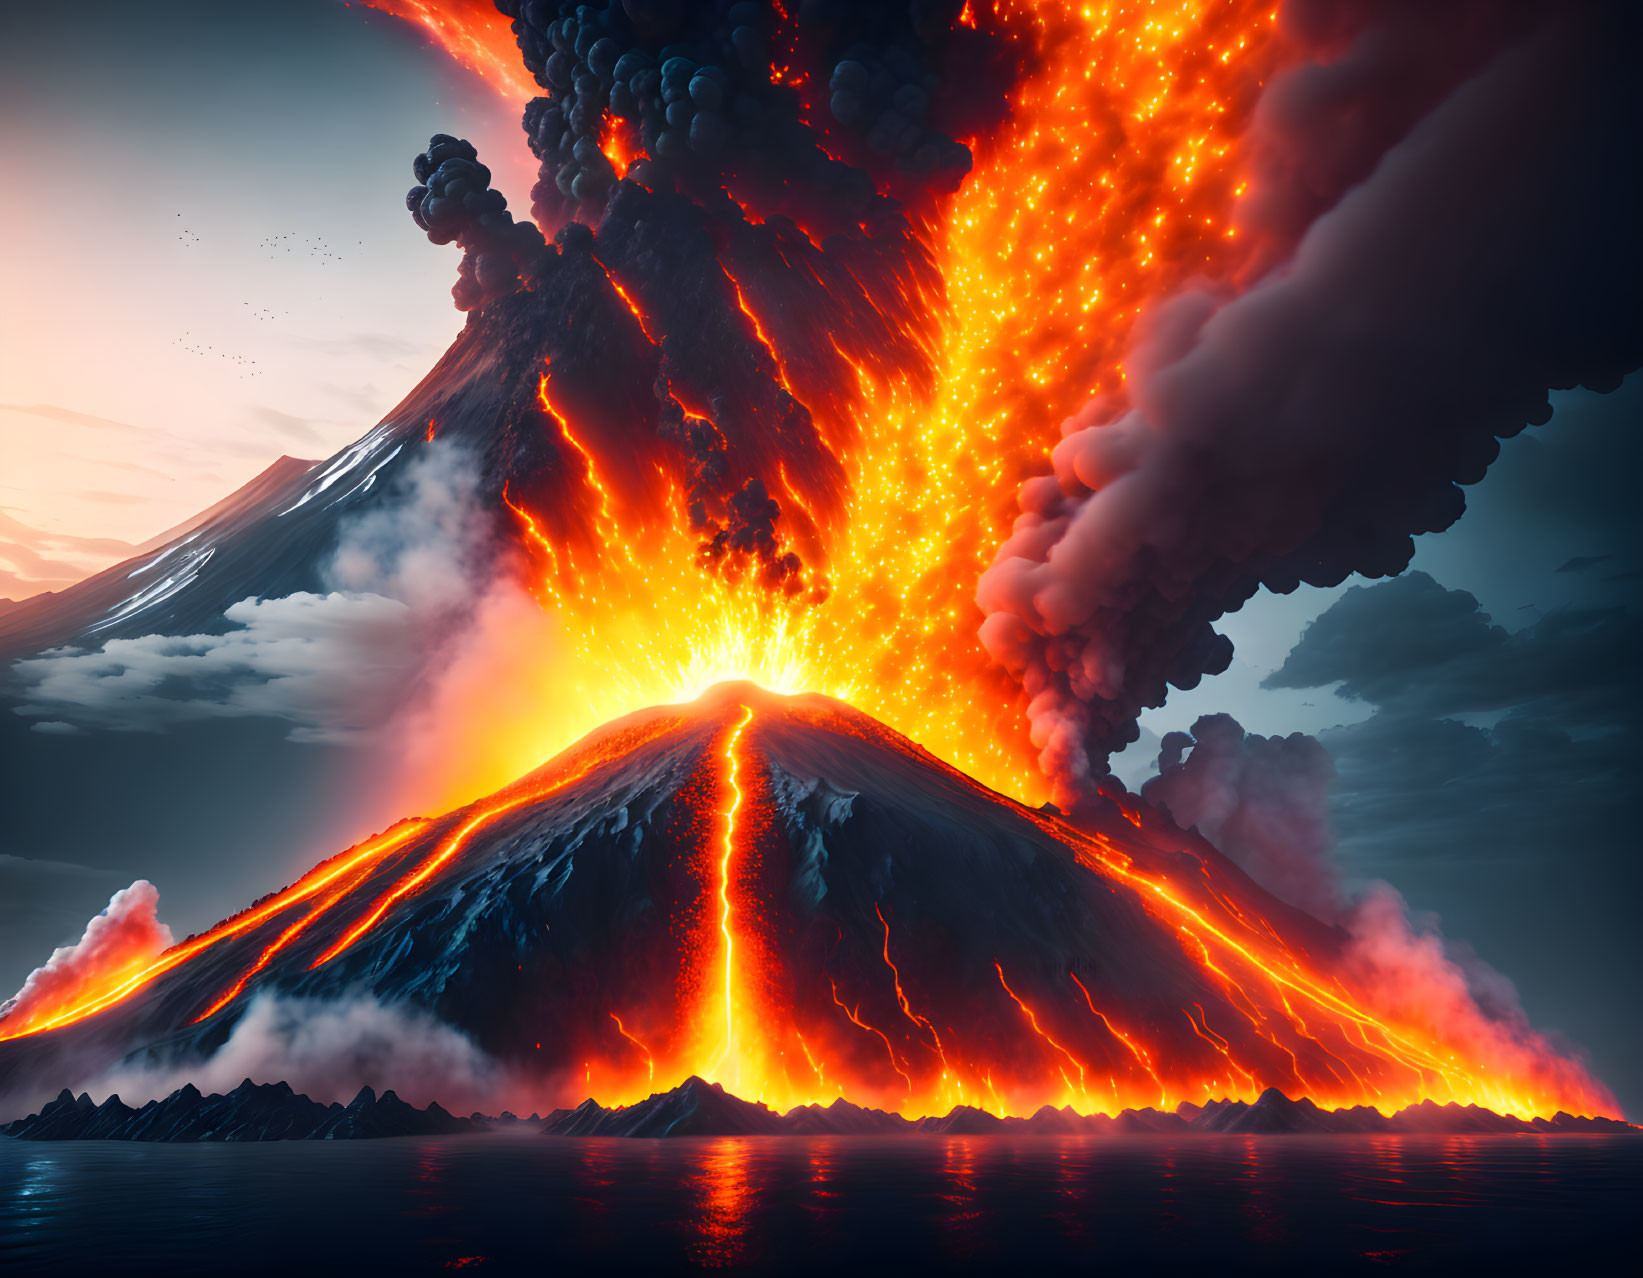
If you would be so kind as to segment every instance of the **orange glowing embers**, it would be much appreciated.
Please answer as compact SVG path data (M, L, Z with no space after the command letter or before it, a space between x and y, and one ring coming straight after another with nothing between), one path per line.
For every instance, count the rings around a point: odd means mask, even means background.
M867 229L849 252L784 231L722 253L727 297L744 313L750 343L771 377L804 405L827 454L848 481L823 483L791 457L728 457L732 467L759 471L783 511L775 532L832 586L827 597L771 598L754 577L703 571L679 476L669 503L631 501L623 444L568 416L549 374L540 385L542 405L586 476L587 510L530 509L514 491L520 538L544 572L532 588L567 640L542 658L554 683L572 691L560 720L521 729L515 771L625 712L687 696L718 679L750 677L769 687L859 698L889 723L993 788L1036 803L1049 796L1025 725L1021 689L980 648L975 584L1015 521L1020 481L1043 470L1063 420L1097 395L1115 411L1124 407L1122 360L1138 313L1196 278L1232 285L1259 255L1258 236L1228 235L1249 175L1240 166L1255 97L1287 55L1267 5L1249 0L1144 0L1128 6L1071 6L1040 0L970 4L964 20L1021 49L1027 70L998 136L976 142L976 168L956 196L908 205L909 231ZM815 306L862 318L872 339L841 323L832 349L800 349L780 307L792 294L765 288L762 262L806 283ZM649 343L665 334L630 288L611 276L613 291ZM632 157L632 138L607 127L602 144L619 172ZM776 64L787 68L798 24L782 22ZM738 189L749 224L770 212Z

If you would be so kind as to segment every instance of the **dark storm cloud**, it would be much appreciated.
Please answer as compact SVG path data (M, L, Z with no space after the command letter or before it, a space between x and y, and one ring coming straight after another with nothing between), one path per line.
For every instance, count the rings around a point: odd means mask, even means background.
M1501 727L1543 721L1567 727L1616 730L1637 722L1640 700L1635 661L1643 646L1643 623L1626 608L1560 610L1513 634L1493 622L1469 592L1445 589L1425 573L1413 572L1389 582L1350 589L1308 628L1281 668L1266 679L1264 687L1302 689L1338 684L1341 697L1373 703L1381 714L1430 720L1511 712Z
M1374 705L1370 719L1321 733L1339 771L1333 813L1345 849L1361 868L1430 859L1497 866L1504 860L1550 858L1589 874L1631 844L1643 693L1635 668L1643 634L1638 613L1622 608L1561 610L1515 633L1494 624L1469 592L1445 589L1422 572L1389 582L1350 590L1312 624L1268 686L1299 689L1339 683L1339 695Z
M1132 407L1117 419L1099 403L1071 421L1054 455L1055 473L1025 485L1018 529L980 585L987 648L1026 685L1042 761L1068 798L1100 775L1106 753L1133 738L1137 712L1227 666L1232 651L1212 623L1263 587L1279 592L1402 571L1413 553L1412 535L1447 528L1465 508L1459 485L1478 481L1499 452L1497 439L1549 418L1548 389L1582 384L1609 391L1643 356L1642 208L1633 164L1639 146L1637 82L1621 53L1633 22L1597 5L1569 7L1451 93L1304 234L1291 259L1240 297L1188 292L1149 316L1126 363Z

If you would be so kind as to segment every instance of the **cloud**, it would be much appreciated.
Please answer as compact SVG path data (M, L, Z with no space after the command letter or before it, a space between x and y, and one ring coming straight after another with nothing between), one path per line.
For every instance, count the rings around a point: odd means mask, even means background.
M105 490L85 490L75 494L81 499L99 504L133 506L138 505L153 504L157 499L146 495Z
M312 420L292 415L270 407L258 405L251 409L252 417L288 438L307 443L320 443L324 437Z
M13 590L24 596L44 590L64 587L131 553L132 544L113 538L88 538L40 530L0 510L0 563L9 564L12 571L0 570L0 589Z
M1510 710L1518 720L1548 719L1564 725L1617 728L1636 720L1643 691L1635 678L1635 654L1643 648L1643 628L1637 615L1626 608L1561 609L1512 634L1494 623L1469 592L1447 589L1420 571L1384 583L1351 589L1310 625L1281 667L1263 682L1266 687L1300 689L1337 684L1340 697L1371 702L1383 713L1449 718Z
M1171 732L1163 739L1158 757L1159 775L1142 785L1141 796L1168 813L1181 828L1194 828L1279 898L1321 917L1332 917L1338 909L1340 882L1331 853L1335 842L1330 823L1329 790L1336 771L1327 751L1315 738L1297 732L1286 737L1250 735L1228 714L1200 716L1189 733Z
M418 665L410 608L397 600L374 594L298 594L271 600L246 599L225 610L228 633L110 639L97 651L56 650L17 662L14 668L27 690L17 712L25 715L72 714L75 724L121 731L161 731L180 723L225 717L264 716L291 721L294 738L337 741L382 722Z
M39 403L29 405L0 403L0 410L17 412L48 420L102 429L162 438L170 438L167 432L156 428L135 425L86 413L56 405Z
M1632 792L1640 762L1643 688L1636 676L1636 653L1643 650L1643 621L1624 608L1561 610L1513 633L1503 629L1465 591L1447 590L1425 573L1410 573L1393 581L1349 590L1311 625L1267 686L1298 689L1338 684L1339 695L1372 704L1376 712L1365 721L1321 733L1338 767L1339 783L1333 810L1345 850L1365 861L1436 858L1496 863L1577 844L1597 858L1634 819Z
M258 1083L286 1081L297 1091L321 1102L350 1101L363 1086L392 1090L418 1107L435 1100L458 1113L492 1105L504 1085L504 1073L497 1063L457 1029L410 1005L387 1005L365 994L334 1000L290 998L264 993L255 997L222 1046L204 1058L186 1055L158 1065L118 1069L75 1086L99 1096L115 1092L129 1104L162 1097L189 1082L207 1093L229 1091L247 1077Z
M54 722L120 731L161 731L180 723L251 716L285 720L295 740L345 742L382 727L423 689L422 678L437 669L468 611L491 585L485 566L488 527L475 498L476 475L472 459L454 444L435 441L401 474L399 497L345 520L324 575L331 590L240 601L223 612L223 632L110 639L94 650L59 649L14 664L23 692L16 712Z
M398 335L377 331L361 331L350 334L329 338L293 337L288 340L296 347L334 354L343 353L355 353L389 361L403 361L428 355L431 351L437 353L437 348L429 343L410 340Z
M1592 556L1578 556L1570 558L1559 567L1556 571L1560 573L1576 573L1585 571L1612 558L1609 554Z
M83 729L74 724L58 720L43 720L30 725L31 731L45 735L59 735L66 736L83 734Z

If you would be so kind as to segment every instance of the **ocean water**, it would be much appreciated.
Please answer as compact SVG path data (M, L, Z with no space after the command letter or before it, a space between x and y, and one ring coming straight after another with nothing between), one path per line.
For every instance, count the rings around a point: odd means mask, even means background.
M1403 1273L1634 1273L1643 1221L1643 1137L1229 1137L1183 1140L1035 1137L625 1139L575 1140L504 1134L328 1143L145 1145L115 1142L27 1143L0 1139L0 1273L442 1273L654 1273L696 1268L841 1275L882 1272L1155 1273Z

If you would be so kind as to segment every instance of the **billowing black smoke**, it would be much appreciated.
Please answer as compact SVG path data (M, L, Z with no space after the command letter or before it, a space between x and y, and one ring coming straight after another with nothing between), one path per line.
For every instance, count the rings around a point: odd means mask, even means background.
M1389 18L1365 23L1365 5L1305 5L1318 41L1336 60L1291 71L1272 85L1262 119L1272 133L1261 221L1271 268L1238 296L1204 287L1182 294L1147 317L1126 362L1128 404L1094 404L1066 423L1051 474L1025 484L1016 531L980 584L984 643L1029 691L1035 743L1067 802L1100 784L1107 752L1135 739L1138 712L1226 667L1232 650L1211 624L1263 587L1279 592L1402 571L1413 552L1412 535L1446 529L1465 508L1460 485L1478 481L1498 453L1498 439L1549 419L1549 389L1611 389L1643 360L1643 217L1638 168L1643 91L1627 63L1638 21L1610 4L1564 5L1535 19L1529 6L1502 6L1481 36L1474 22L1422 59L1398 43L1417 22L1415 6L1377 6ZM1343 148L1331 120L1362 125ZM1281 245L1307 222L1292 254Z
M956 22L963 4L932 0L915 4L851 3L638 3L585 4L498 0L498 8L510 17L527 67L548 93L530 103L523 122L543 175L533 194L533 212L544 224L579 215L596 220L619 177L602 144L613 135L624 139L626 151L644 156L628 172L646 187L679 185L704 193L732 178L741 181L756 203L810 219L825 218L839 231L868 215L876 199L874 178L893 171L921 187L953 191L972 165L970 152L952 133L976 128L978 114L1000 109L983 88L956 83L997 56L983 35ZM857 152L848 162L823 147L811 113L826 114L833 147Z
M544 238L535 224L515 223L502 193L490 187L491 171L478 161L476 149L468 142L441 133L430 139L428 150L414 159L413 168L418 184L407 193L407 206L417 224L436 245L456 241L464 251L453 296L458 309L468 311L520 287L523 275L544 249Z
M697 535L702 563L723 574L814 599L828 588L818 566L828 534L845 515L846 457L856 439L867 379L931 388L945 288L934 258L938 199L969 171L970 151L953 139L996 127L1020 59L1010 44L962 23L957 3L639 3L575 4L501 0L528 67L546 91L527 106L522 124L542 166L532 212L552 241L513 221L470 145L441 135L417 161L411 211L430 238L464 247L456 303L473 314L464 342L402 408L439 430L471 431L488 458L485 484L536 511L555 544L587 542L605 512L629 528L686 519ZM593 466L609 500L592 500ZM538 380L547 374L550 400L539 403Z
M1335 842L1330 820L1329 789L1336 770L1328 752L1316 738L1298 732L1285 737L1250 735L1230 715L1202 715L1188 732L1171 732L1162 739L1157 775L1143 785L1141 795L1184 829L1195 829L1274 894L1320 918L1332 919L1339 909L1340 876L1333 857Z

